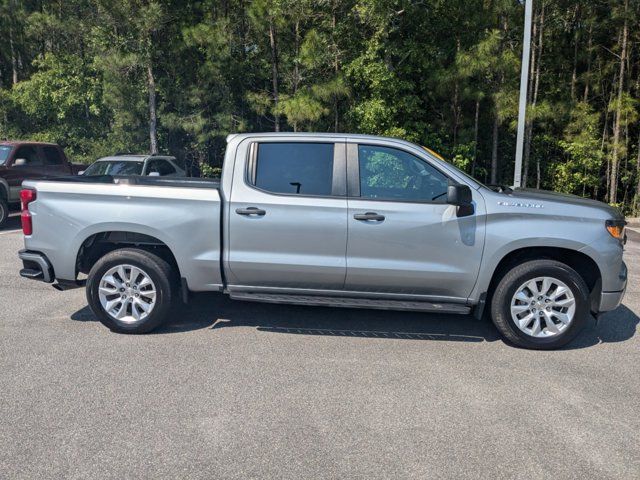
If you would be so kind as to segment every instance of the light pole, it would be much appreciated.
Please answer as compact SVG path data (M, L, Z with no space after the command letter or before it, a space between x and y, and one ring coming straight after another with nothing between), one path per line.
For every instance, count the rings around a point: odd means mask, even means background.
M533 0L522 0L525 5L525 16L522 55L521 70L517 132L516 151L514 175L514 187L520 187L522 182L522 165L527 100L528 80L529 70L531 39L532 11L532 6Z

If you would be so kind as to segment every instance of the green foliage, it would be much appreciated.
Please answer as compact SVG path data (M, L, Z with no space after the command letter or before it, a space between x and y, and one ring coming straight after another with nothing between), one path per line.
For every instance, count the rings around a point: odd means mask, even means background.
M565 130L564 138L558 142L566 156L565 160L554 165L553 170L552 185L555 190L567 193L584 194L592 191L600 182L599 173L604 155L600 147L599 132L599 114L593 111L588 104L582 102L577 104L571 113L571 119Z
M434 149L462 169L486 181L491 165L494 120L498 118L497 153L499 183L512 182L522 37L523 5L509 0L428 0L417 2L390 0L187 0L71 0L55 2L0 0L0 137L42 139L61 143L75 160L88 161L118 151L146 152L150 150L151 98L155 99L157 118L156 133L159 149L199 165L204 175L215 175L210 166L220 166L228 133L248 131L293 130L363 132L407 139ZM528 184L607 200L606 180L614 156L618 166L618 199L628 211L639 196L639 133L640 61L637 45L640 18L637 0L631 0L626 14L622 2L611 0L563 0L559 2L534 2L535 46L542 40L535 57L539 72L532 71L532 82L539 77L536 105L527 110L532 126ZM629 36L622 90L618 93L622 30L626 19ZM618 143L613 145L613 125L619 125ZM388 181L373 172L376 183Z

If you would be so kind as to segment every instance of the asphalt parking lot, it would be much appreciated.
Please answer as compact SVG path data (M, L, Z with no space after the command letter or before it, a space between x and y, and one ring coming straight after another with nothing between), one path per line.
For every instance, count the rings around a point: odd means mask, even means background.
M640 478L640 353L640 234L631 231L626 256L631 276L624 305L591 324L571 346L555 353L517 350L501 342L493 325L469 317L266 305L231 301L221 295L200 295L158 333L142 336L114 335L95 320L85 303L84 290L58 292L46 285L21 279L16 254L23 242L16 217L0 235L0 478L407 478Z

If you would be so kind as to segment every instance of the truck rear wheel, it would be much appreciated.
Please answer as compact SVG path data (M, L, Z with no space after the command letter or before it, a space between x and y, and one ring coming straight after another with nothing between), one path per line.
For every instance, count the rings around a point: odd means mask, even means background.
M6 223L9 216L9 208L8 204L4 198L0 197L0 228L2 228Z
M491 305L492 320L502 335L511 343L524 348L544 350L556 349L570 342L584 327L589 316L589 291L582 277L575 270L560 262L546 259L525 262L512 268L499 282L493 294Z
M125 248L110 252L97 261L89 273L86 288L88 302L93 312L103 324L113 331L121 333L147 333L155 329L165 321L168 315L172 300L172 270L170 265L160 257L144 250L129 248Z

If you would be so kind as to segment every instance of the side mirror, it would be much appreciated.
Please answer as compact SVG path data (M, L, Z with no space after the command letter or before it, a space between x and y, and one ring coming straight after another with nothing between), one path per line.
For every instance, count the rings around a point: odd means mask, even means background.
M13 166L26 166L27 164L27 160L24 158L18 158L14 161Z
M452 185L449 185L447 191L447 203L458 207L458 217L472 215L474 212L472 193L469 186L460 184L456 184Z

